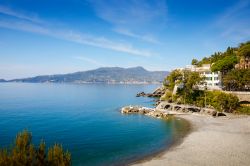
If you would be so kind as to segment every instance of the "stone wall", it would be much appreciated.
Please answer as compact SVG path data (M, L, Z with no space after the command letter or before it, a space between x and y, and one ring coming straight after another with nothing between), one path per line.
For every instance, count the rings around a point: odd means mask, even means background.
M238 91L223 91L226 93L230 93L236 95L239 99L239 101L246 101L250 102L250 92Z

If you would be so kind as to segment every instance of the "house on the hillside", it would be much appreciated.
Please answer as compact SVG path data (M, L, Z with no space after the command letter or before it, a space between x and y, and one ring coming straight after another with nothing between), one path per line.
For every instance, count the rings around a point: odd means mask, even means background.
M195 72L199 72L201 76L204 76L205 78L204 82L206 83L202 85L199 85L199 88L204 89L206 85L207 89L214 90L221 90L221 74L218 70L218 72L212 72L211 69L211 65L209 64L204 64L200 67L195 66L197 65L188 65L184 68L181 70L187 70Z
M235 65L235 68L238 69L250 69L250 57L241 57L239 63Z

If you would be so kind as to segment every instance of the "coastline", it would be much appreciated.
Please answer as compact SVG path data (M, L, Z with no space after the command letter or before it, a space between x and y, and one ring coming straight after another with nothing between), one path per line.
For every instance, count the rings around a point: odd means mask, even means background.
M151 154L140 159L129 163L128 165L140 165L148 162L155 159L162 157L166 152L170 151L181 144L188 135L192 133L193 127L189 120L185 120L187 119L180 117L176 117L174 116L170 118L176 118L174 119L180 120L182 121L184 126L183 126L182 130L184 129L185 131L178 131L178 134L176 134L173 143L169 146L167 146L163 148L159 151ZM152 118L154 118L153 116Z
M190 122L191 126L191 131L169 148L162 152L156 155L137 162L130 165L139 166L151 166L168 165L172 166L201 165L236 165L247 166L250 162L250 158L247 156L250 156L250 117L242 115L233 115L225 117L218 117L216 118L204 115L194 114L179 114L174 116L177 118L182 118Z

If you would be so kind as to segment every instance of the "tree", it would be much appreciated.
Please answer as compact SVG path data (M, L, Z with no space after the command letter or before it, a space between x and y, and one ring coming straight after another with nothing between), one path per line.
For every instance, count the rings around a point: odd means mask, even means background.
M242 69L238 70L234 69L235 70L232 70L225 75L223 79L223 83L225 87L226 90L245 90L250 87L250 70L248 69Z
M178 95L182 98L184 104L185 103L194 104L194 102L196 99L198 91L196 87L198 85L203 83L204 77L201 77L199 73L198 72L184 71L183 72L183 76L181 81L179 81L183 84L183 88L178 91Z
M216 71L220 71L224 74L230 70L234 68L235 64L239 61L238 60L235 54L232 55L228 56L227 56L222 59L221 59L216 62L211 66L211 70L214 72Z
M232 94L228 94L220 91L209 91L208 94L208 101L207 99L208 104L214 107L217 111L223 112L232 112L236 110L239 105L239 101L238 97Z
M166 81L165 85L169 90L173 90L175 85L178 81L182 80L183 74L182 75L182 71L179 70L175 70L173 71L169 74L165 80L166 80L165 83Z
M200 62L196 59L192 59L192 60L191 64L194 65L198 65L198 62Z
M240 45L240 47L238 51L238 56L243 57L250 57L250 41L249 41L245 43Z
M71 165L71 156L69 152L64 152L62 147L63 146L55 144L53 148L49 148L48 157L46 157L46 148L45 143L46 142L42 141L37 149L32 143L32 137L31 133L26 130L24 132L18 133L15 140L15 144L8 149L1 149L0 152L0 165L3 166L13 166L17 165L17 166L21 165L30 166L36 165L37 166L67 166Z

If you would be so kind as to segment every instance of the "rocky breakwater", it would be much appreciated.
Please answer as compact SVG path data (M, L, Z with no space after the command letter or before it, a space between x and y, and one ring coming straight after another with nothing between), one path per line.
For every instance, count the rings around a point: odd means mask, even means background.
M164 110L169 112L169 114L182 113L195 113L199 114L210 115L215 117L220 116L226 116L226 113L221 112L217 112L215 109L211 108L204 108L188 105L184 105L172 103L169 103L165 101L163 101L155 108L158 110Z
M161 97L165 92L165 88L164 87L160 87L156 89L153 93L149 93L141 92L136 95L136 97L142 97L140 96L145 97Z
M126 106L121 109L121 113L126 114L133 114L137 113L138 114L142 114L148 116L159 118L167 118L168 116L168 114L167 113L162 111L158 111L154 108L150 108L138 106Z

